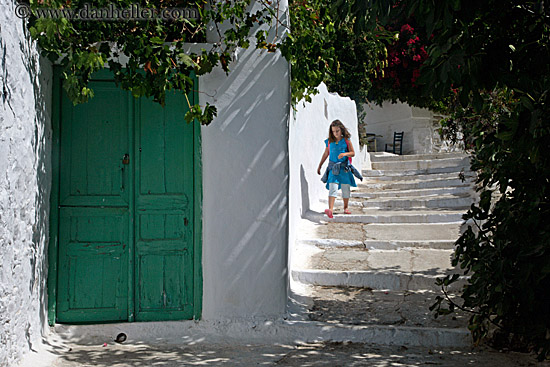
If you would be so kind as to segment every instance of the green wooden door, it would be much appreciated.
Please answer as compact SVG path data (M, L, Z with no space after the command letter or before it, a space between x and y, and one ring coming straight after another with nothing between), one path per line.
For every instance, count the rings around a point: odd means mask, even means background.
M183 117L188 107L183 94L169 94L164 108L145 98L136 100L128 93L116 87L107 74L103 74L104 80L91 81L96 96L85 104L75 106L63 95L60 100L59 147L58 235L57 322L96 322L187 319L193 317L194 286L193 215L193 173L194 151L193 125L185 122Z

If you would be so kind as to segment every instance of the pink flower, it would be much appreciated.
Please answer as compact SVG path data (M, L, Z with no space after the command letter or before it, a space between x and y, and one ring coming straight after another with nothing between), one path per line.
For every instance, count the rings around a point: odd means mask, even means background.
M406 32L410 34L412 34L414 32L414 28L413 28L408 24L406 24L401 27L401 33L405 33Z
M414 55L413 57L413 61L417 62L420 61L421 61L422 57L419 55Z
M419 37L417 35L414 39L412 38L407 41L407 45L409 45L413 44L417 41L419 41Z

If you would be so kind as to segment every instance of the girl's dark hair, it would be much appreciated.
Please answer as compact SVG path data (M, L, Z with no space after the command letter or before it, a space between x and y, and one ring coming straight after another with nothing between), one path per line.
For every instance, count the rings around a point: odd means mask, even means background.
M328 137L329 143L337 141L332 132L332 128L334 127L338 127L340 128L342 133L342 137L345 139L350 139L351 135L344 125L340 120L336 119L331 124L329 128L329 135Z

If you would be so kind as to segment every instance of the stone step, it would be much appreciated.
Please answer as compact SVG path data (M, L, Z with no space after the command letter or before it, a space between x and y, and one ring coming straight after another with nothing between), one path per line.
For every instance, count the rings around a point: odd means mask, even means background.
M467 185L460 185L462 186L441 187L418 189L392 189L384 190L369 188L363 186L359 189L352 192L352 198L374 198L391 197L395 198L402 197L428 197L448 194L460 197L470 196L474 192L471 186Z
M426 175L440 174L447 173L451 174L455 173L457 177L461 171L468 175L472 175L471 170L467 167L458 166L456 167L451 167L427 168L426 169L402 170L397 169L395 170L389 170L377 169L367 170L363 170L362 174L364 178L391 177Z
M427 223L443 223L456 222L462 220L462 216L466 212L463 210L382 210L364 209L360 209L360 213L348 215L342 214L336 211L334 216L331 220L323 213L311 211L306 212L304 217L309 220L316 221L328 221L338 223Z
M367 224L362 226L365 233L365 240L390 241L456 241L462 232L462 230L467 228L467 222L457 221L458 222L446 223L408 224Z
M411 171L432 170L448 168L457 171L469 169L470 165L470 157L452 157L454 158L432 159L409 160L399 161L392 161L372 162L372 170L395 171Z
M297 245L309 245L316 246L320 248L337 247L356 247L370 249L393 250L404 248L419 248L442 249L453 249L455 244L455 240L382 240L370 239L361 241L355 240L318 239L309 239L307 240L299 240Z
M425 159L430 160L437 159L460 158L464 158L469 156L463 152L436 153L425 154L403 155L398 155L389 153L381 152L377 152L375 153L370 153L371 162L377 162L398 161L421 160Z
M442 275L429 275L421 273L412 273L393 271L388 271L384 272L378 271L346 271L303 269L293 269L292 276L295 281L313 285L328 286L366 287L383 290L398 290L405 291L418 290L416 291L425 290L437 291L441 288L435 284L436 280ZM463 277L448 288L452 291L456 291L462 288L466 284L467 278Z
M436 278L458 272L451 264L451 250L416 249L382 250L368 250L356 247L349 247L345 248L330 248L311 250L302 268L293 269L293 280L308 284L330 286L341 286L368 287L373 289L401 291L414 290L437 290L441 288L435 284ZM463 280L454 285L458 287L462 285Z
M384 291L358 287L303 285L299 290L306 295L302 299L307 305L305 312L307 319L321 322L354 325L383 325L449 329L466 328L470 315L463 311L458 310L452 317L442 317L434 318L434 314L429 309L431 305L435 303L436 297L442 295L442 291ZM449 297L459 303L456 295L450 293Z
M462 197L451 195L439 195L441 196L423 198L421 197L401 197L397 198L387 197L370 199L366 200L359 198L351 198L349 205L359 208L372 209L381 209L385 210L398 209L428 209L432 208L439 209L468 209L473 202L472 197ZM343 200L339 199L335 201L335 206L343 206ZM319 201L328 205L328 198L326 199L322 199Z
M436 189L450 187L472 187L471 180L463 181L457 177L451 177L447 178L421 179L414 179L407 180L403 179L387 180L365 180L361 183L358 183L357 190L360 192L364 190L401 190L424 189Z
M381 209L398 209L421 208L437 208L441 209L445 208L454 209L468 209L473 202L472 197L459 197L452 195L440 195L435 197L421 198L415 197L385 198L379 198L364 200L362 203L364 208Z
M355 213L356 214L360 213L360 211L363 207L363 201L359 199L355 199L352 197L349 202L349 206L353 208ZM336 199L335 202L335 206L338 207L340 206L343 207L343 200L341 199ZM328 208L328 198L325 198L318 200L322 203ZM334 210L337 211L337 209Z
M420 173L415 171L405 172L370 171L363 170L363 181L358 181L358 186L362 184L367 185L374 183L383 183L395 181L430 181L444 179L461 179L461 172L452 172ZM466 170L464 173L465 182L473 182L475 174Z
M370 249L391 250L405 248L418 248L441 249L454 249L456 240L365 240L364 243L365 248Z
M360 240L352 240L330 239L303 239L298 241L298 245L315 246L319 248L347 247L353 247L366 248L364 242Z
M459 222L428 224L417 223L409 224L376 224L342 223L327 222L314 224L305 224L301 226L302 232L306 237L302 237L297 243L298 246L305 245L315 246L320 248L341 247L355 247L371 249L427 248L438 249L454 249L454 244L458 237L468 227L468 222L458 221Z
M312 270L325 270L346 272L355 271L391 272L414 273L436 276L440 276L449 274L456 270L451 264L451 260L452 250L416 249L379 250L372 250L356 247L328 247L323 249L315 248L310 248L310 253L303 267ZM385 289L387 288L372 287L376 289Z
M299 231L297 239L295 243L295 248L300 248L301 244L316 246L320 243L319 247L335 245L336 246L360 246L366 239L366 233L364 229L364 224L358 223L341 223L321 221L312 221L305 219L300 219L299 226ZM345 243L340 245L340 241Z

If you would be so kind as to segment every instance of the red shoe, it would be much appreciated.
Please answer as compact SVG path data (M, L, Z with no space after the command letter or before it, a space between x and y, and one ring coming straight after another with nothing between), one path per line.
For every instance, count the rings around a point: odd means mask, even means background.
M325 212L325 213L328 217L329 218L333 219L331 218L333 218L333 214L331 210L330 209L326 209Z
M348 209L344 209L344 214L351 214L351 211Z

